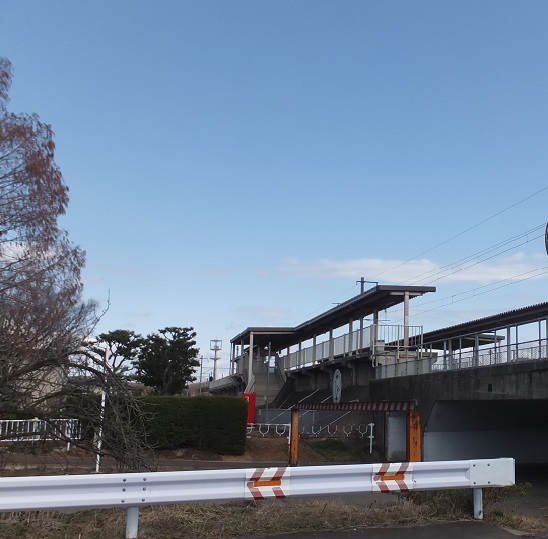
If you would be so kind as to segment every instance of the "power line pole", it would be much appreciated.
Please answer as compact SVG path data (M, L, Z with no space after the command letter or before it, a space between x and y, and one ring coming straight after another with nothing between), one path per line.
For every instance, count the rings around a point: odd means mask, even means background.
M210 340L210 350L215 352L214 353L214 358L212 358L214 362L213 373L213 378L215 381L216 377L216 372L217 362L220 358L219 359L216 353L222 349L222 340L216 339L214 340Z

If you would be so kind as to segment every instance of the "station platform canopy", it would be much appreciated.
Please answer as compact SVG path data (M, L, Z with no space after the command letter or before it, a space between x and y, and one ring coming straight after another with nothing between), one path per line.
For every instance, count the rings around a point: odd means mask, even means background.
M455 350L474 346L476 339L479 344L487 344L504 341L504 334L495 334L496 331L502 331L508 328L548 319L548 301L530 306L502 313L440 329L424 333L423 338L424 345L442 345L450 342L452 349Z
M308 340L349 323L349 320L357 321L404 302L406 295L410 298L421 296L427 293L436 291L436 287L428 286L410 286L378 285L295 327L250 327L230 340L232 345L249 345L251 334L253 334L253 344L263 348L270 343L273 351L281 350Z

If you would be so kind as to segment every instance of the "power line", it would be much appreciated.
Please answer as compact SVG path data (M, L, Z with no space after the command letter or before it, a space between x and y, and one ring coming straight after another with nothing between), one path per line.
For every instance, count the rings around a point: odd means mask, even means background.
M489 257L484 258L476 261L464 267L462 267L444 275L438 277L438 278L428 281L429 284L434 283L440 280L448 277L457 273L468 269L478 265L484 262L492 259L512 250L517 247L534 240L529 240L526 242L524 242L518 245L497 253ZM532 239L537 239L540 237L544 237L544 234L543 234ZM422 282L427 279L422 280L417 282L418 283ZM459 265L462 266L465 262Z
M542 235L529 238L530 234L545 227L546 223L545 223L515 236L474 253L456 261L441 267L433 269L408 279L398 284L406 284L411 283L416 284L427 281L428 277L436 275L437 277L433 282L438 281L442 278L456 273L462 270L456 270L449 274L443 276L439 276L440 273L449 271L459 267L472 260L475 260L474 264L461 269L466 269L484 261L489 260L532 241L544 236L544 232ZM524 242L514 245L509 249L498 252L492 256L476 260L478 256L486 255L511 243L521 239L524 237L528 238Z
M425 272L405 281L399 284L416 283L420 283L428 280L429 275L439 274L441 272L447 272L454 269L451 273L447 273L429 282L436 282L444 278L474 266L484 261L489 260L540 237L536 236L510 248L475 262L465 267L460 267L476 257L490 253L522 238L544 227L545 223L529 230L479 251L473 255L469 255L450 264ZM548 185L475 224L409 259L381 272L369 279L376 280L380 276L400 267L424 255L480 226L548 189ZM306 318L324 309L334 301L331 301L305 315ZM338 299L353 289L355 285L344 291L333 299ZM484 288L487 286L491 286L497 282L488 285L457 294L455 295L460 295ZM491 290L480 293L482 294L490 292ZM519 282L530 279L529 278L518 281ZM498 282L504 282L509 279L506 279ZM509 283L504 286L518 283Z
M412 317L437 310L452 304L461 302L471 298L475 297L509 286L516 284L548 274L548 266L543 266L545 267L538 268L504 279L479 287L444 297L424 302L418 305L419 309L421 305L427 305L450 299L451 301L430 309L414 312ZM513 280L526 275L530 276L515 281ZM466 297L459 299L454 299L463 295L467 295ZM531 276L530 273L541 272ZM500 286L495 286L496 284L500 284ZM486 288L490 290L482 290Z
M407 260L370 278L376 280L381 275L398 268L416 259L457 238L489 221L507 211L519 205L542 192L548 189L548 186L543 188L517 202L503 209L478 223L451 237L418 254Z

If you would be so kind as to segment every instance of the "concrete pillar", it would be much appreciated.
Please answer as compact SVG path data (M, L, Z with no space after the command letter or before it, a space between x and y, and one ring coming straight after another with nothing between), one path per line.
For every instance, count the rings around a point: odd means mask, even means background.
M330 329L329 334L329 341L330 345L329 346L329 358L332 359L334 358L334 344L333 333L333 329Z
M253 336L254 338L253 332L250 332L249 344L248 363L248 373L247 384L249 388L252 384L253 378Z
M352 317L349 321L349 333L348 346L348 350L345 350L345 352L350 353L353 351L353 321Z
M493 345L494 355L494 363L497 364L499 363L497 353L497 331L495 328L494 333L494 341Z
M545 336L545 344L546 348L545 349L545 357L548 357L548 319L546 319Z
M516 351L515 356L517 362L518 360L519 342L518 327L516 324L515 329L515 349Z
M299 342L298 353L298 364L300 367L303 363L302 352L302 341Z
M364 317L360 318L360 322L359 331L360 331L359 338L357 343L358 349L363 349L363 331L364 323L363 325L364 319L362 318ZM365 291L365 281L363 277L362 277L360 281L361 285L360 292L362 295Z
M407 290L404 294L404 347L407 349L409 345L409 293Z
M507 339L506 348L507 358L507 362L510 362L512 358L511 355L511 328L507 326L507 332L506 341Z
M478 367L479 363L479 334L476 333L474 337L474 342L473 361L473 365Z
M541 322L539 319L538 324L538 344L539 348L538 355L538 359L542 358L541 357L542 349L542 329Z
M313 358L313 362L315 363L317 358L316 348L317 344L317 337L315 334L313 337L313 355L312 353Z
M373 320L372 333L371 340L372 338L372 343L370 343L370 346L375 345L379 338L379 314L377 310L373 314ZM375 352L374 348L373 350L373 354Z

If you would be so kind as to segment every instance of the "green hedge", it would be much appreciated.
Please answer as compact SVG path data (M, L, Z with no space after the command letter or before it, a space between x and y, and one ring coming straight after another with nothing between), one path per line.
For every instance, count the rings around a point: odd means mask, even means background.
M245 451L247 419L247 400L241 397L209 396L186 397L170 396L151 396L143 398L145 410L150 416L148 423L148 443L158 449L194 448L221 454L239 455Z

